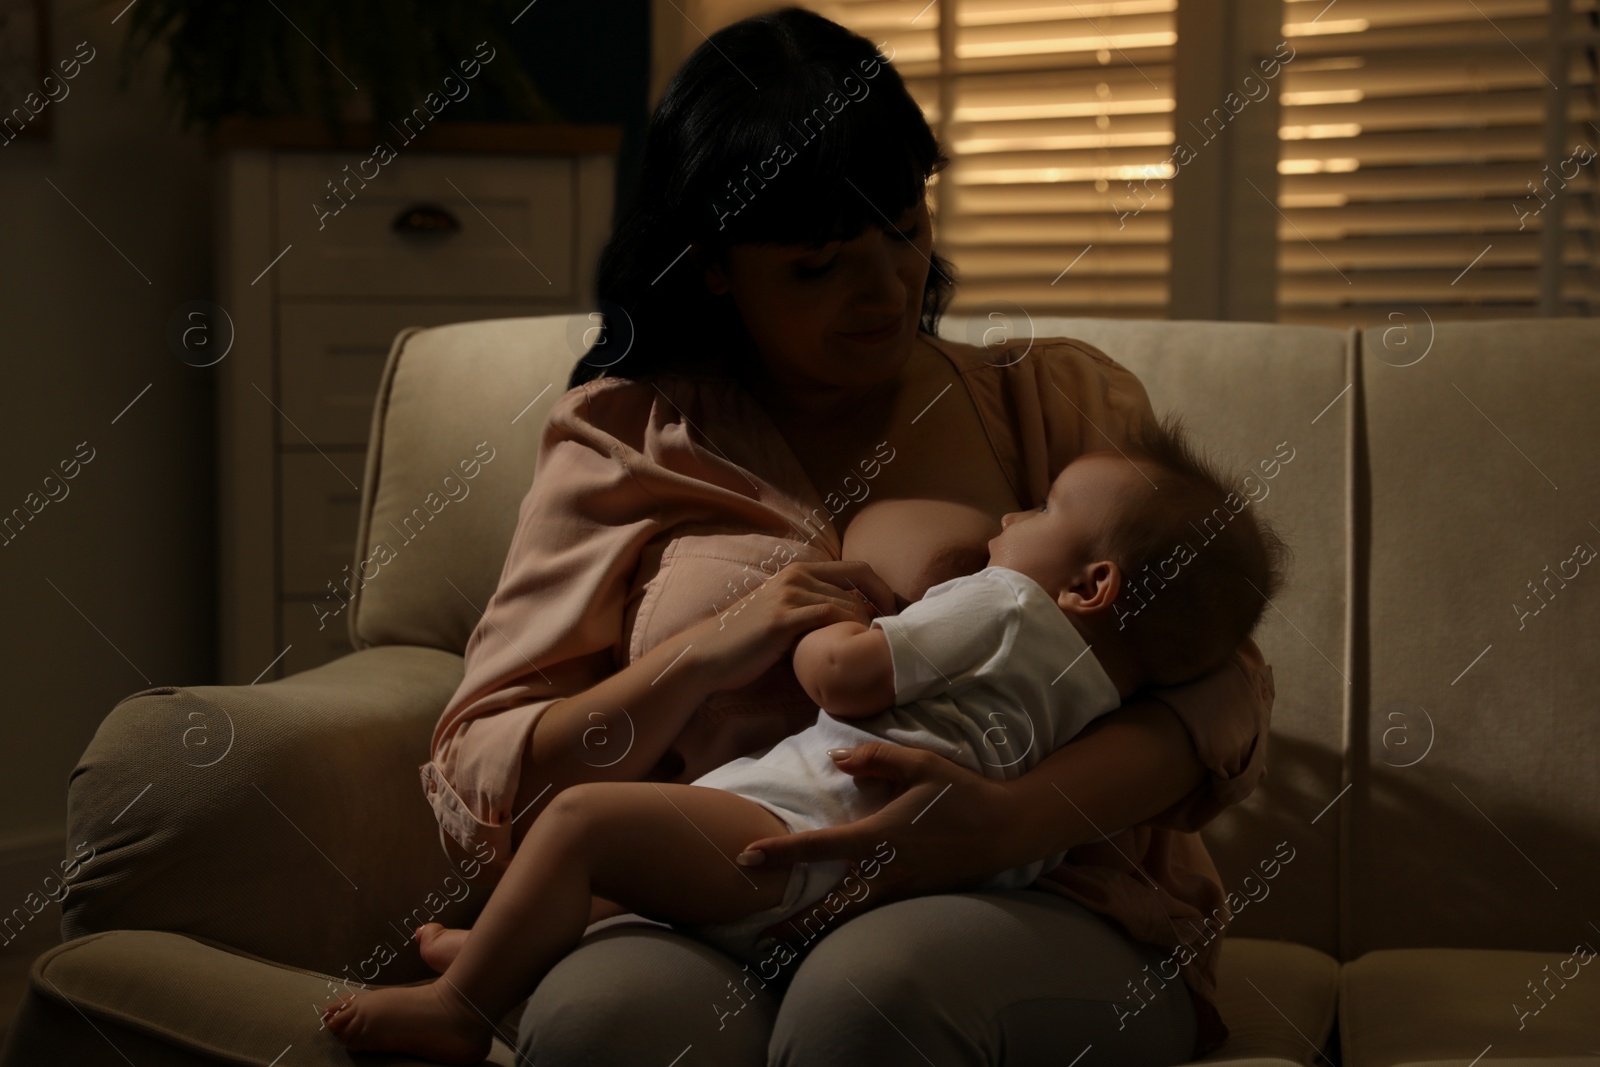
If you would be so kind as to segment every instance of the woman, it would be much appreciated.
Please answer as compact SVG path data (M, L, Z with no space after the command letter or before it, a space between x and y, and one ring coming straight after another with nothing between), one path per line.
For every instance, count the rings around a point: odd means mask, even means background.
M1060 338L979 349L935 336L951 287L951 266L934 253L924 185L947 161L897 73L866 39L793 7L726 27L693 54L670 83L649 127L639 197L619 223L599 266L605 329L552 411L499 586L467 645L465 679L442 715L422 777L448 853L501 869L542 806L569 784L603 779L685 781L805 727L816 710L794 678L788 653L811 628L898 610L936 583L983 566L987 541L1018 512L1039 506L1054 475L1079 452L1114 446L1153 412L1138 380L1092 347ZM773 932L796 948L783 973L760 975L683 934L634 918L591 932L533 993L519 1028L520 1052L538 1064L709 1063L1037 1064L1071 1062L1087 1045L1117 1064L1181 1064L1218 1046L1227 1033L1212 1003L1225 894L1195 829L1249 793L1264 772L1272 674L1249 641L1223 670L1198 682L1130 700L1020 778L995 782L923 750L869 744L842 755L841 769L901 788L889 807L860 823L749 843L770 865L838 858L861 865L828 930ZM715 684L668 661L662 640L717 615L729 630ZM1025 890L959 893L991 873L1066 850L1069 859ZM596 899L594 920L620 910Z

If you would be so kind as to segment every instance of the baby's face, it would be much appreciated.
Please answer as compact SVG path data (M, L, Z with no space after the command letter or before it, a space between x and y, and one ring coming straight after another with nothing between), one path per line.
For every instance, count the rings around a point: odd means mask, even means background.
M1074 577L1091 559L1097 539L1127 495L1150 487L1142 472L1131 461L1112 450L1083 454L1065 467L1050 488L1043 507L1003 515L1002 532L988 542L991 566L1003 566L1028 575L1054 597L1071 587Z

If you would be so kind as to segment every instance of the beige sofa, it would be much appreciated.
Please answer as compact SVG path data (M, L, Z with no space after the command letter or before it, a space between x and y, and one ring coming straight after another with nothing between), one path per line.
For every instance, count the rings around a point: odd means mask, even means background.
M1600 570L1576 561L1575 545L1600 545L1600 326L1579 320L1431 326L1418 308L1383 331L1181 322L1036 320L1034 334L1083 337L1138 373L1159 410L1178 408L1217 450L1258 470L1253 499L1280 522L1296 553L1290 589L1270 611L1259 640L1275 669L1278 692L1268 778L1255 795L1203 831L1227 887L1247 899L1223 945L1220 992L1233 1039L1208 1063L1281 1064L1600 1064L1600 973L1575 946L1600 947ZM391 351L373 421L355 559L487 439L495 451L458 504L386 565L344 613L357 652L317 669L253 687L156 687L123 699L102 724L69 782L70 856L82 859L64 905L63 944L39 957L0 1064L327 1064L352 1062L319 1026L316 1010L340 975L393 984L426 977L399 924L411 914L467 925L486 892L454 881L416 775L439 712L462 676L461 650L498 578L547 413L573 364L565 317L489 321L402 332ZM949 319L943 332L963 338L975 323Z

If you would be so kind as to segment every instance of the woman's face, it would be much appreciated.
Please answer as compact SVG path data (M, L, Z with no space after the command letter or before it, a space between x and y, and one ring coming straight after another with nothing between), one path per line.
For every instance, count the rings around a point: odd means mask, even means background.
M729 248L724 263L707 265L705 278L712 293L730 293L762 357L767 372L777 384L808 391L862 390L895 377L909 357L920 317L933 240L925 196L898 218L869 225L856 238L814 246L736 244Z

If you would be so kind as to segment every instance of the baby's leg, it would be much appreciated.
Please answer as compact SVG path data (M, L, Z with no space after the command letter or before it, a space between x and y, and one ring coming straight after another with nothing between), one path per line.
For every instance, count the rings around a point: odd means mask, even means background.
M750 840L785 832L782 822L760 805L725 791L689 785L627 782L581 784L562 791L535 820L457 955L438 980L429 985L363 991L334 1003L325 1014L330 1030L349 1048L411 1052L450 1063L479 1063L490 1047L491 1024L537 985L550 968L581 941L595 894L652 919L698 924L730 921L778 904L790 876L787 868L744 868L733 860Z
M436 972L443 973L459 952L470 930L466 928L448 928L439 922L429 922L417 926L412 933L412 938L418 943L420 957ZM591 926L600 920L628 913L629 909L612 901L596 896L592 900L586 926Z

